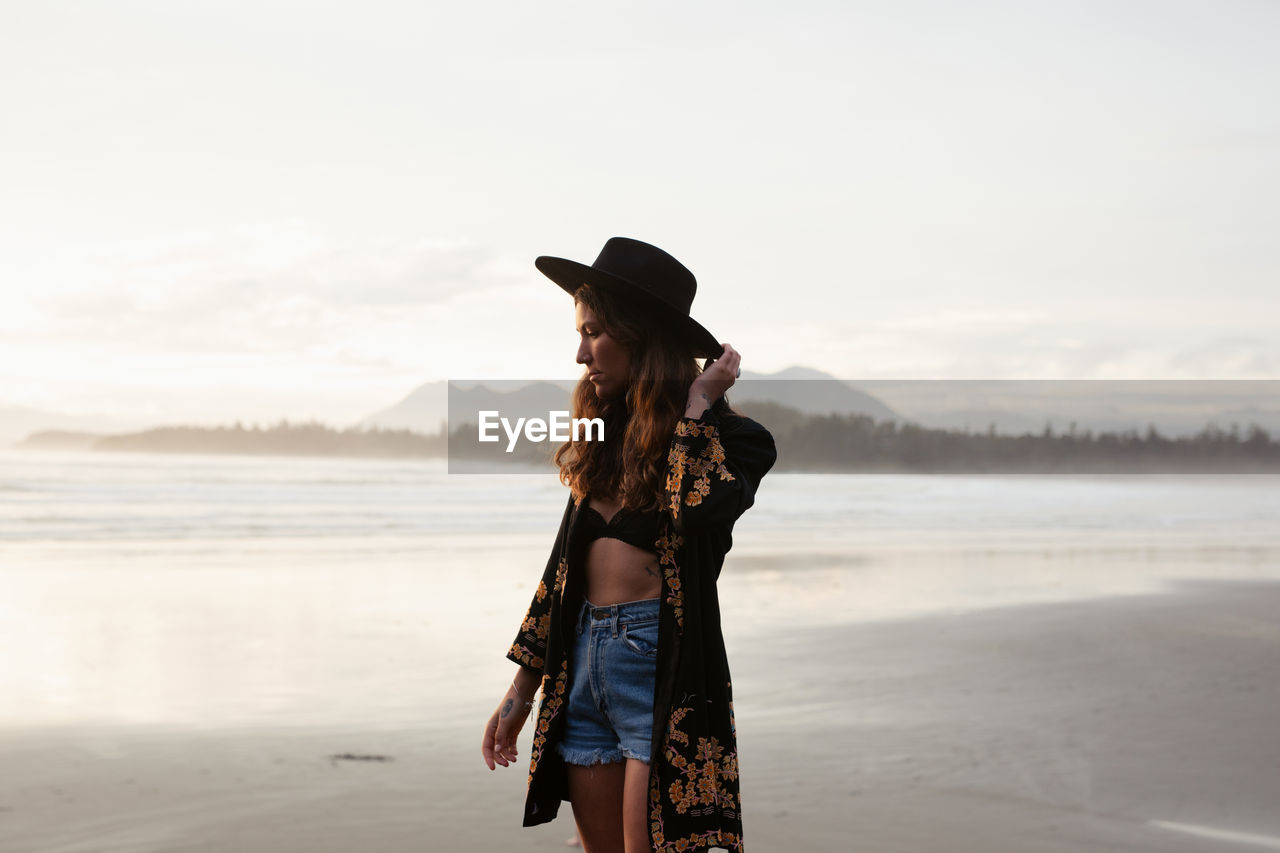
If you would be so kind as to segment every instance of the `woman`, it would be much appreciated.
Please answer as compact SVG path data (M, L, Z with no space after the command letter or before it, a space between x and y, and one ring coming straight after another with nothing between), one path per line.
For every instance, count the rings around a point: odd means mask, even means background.
M763 426L730 410L723 396L739 374L740 355L688 316L697 283L690 272L666 252L638 240L610 238L593 265L539 256L536 267L574 296L579 362L587 367L573 394L573 417L602 417L604 441L569 441L555 453L561 476L571 492L546 569L508 657L521 666L484 732L482 752L489 769L515 760L517 736L541 684L524 820L526 827L552 820L564 798L570 800L586 853L742 850L737 759L730 679L721 630L716 582L737 518L752 505L758 483L777 459L773 438ZM715 358L699 371L696 356Z

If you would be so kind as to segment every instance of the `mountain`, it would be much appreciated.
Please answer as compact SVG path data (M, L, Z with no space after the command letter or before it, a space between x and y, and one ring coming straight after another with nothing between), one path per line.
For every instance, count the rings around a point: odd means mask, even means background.
M0 447L9 447L38 431L49 431L98 435L118 433L144 428L146 424L138 420L118 418L100 415L73 415L21 406L0 404Z
M500 380L466 388L454 383L449 393L450 428L454 429L464 423L478 424L478 413L486 411L500 412L501 416L513 421L518 417L547 419L552 411L570 411L572 383L543 381L539 382L507 381Z
M576 379L539 381L509 380L430 382L417 387L398 403L367 416L359 424L434 433L447 418L475 421L475 413L484 410L498 410L505 418L544 416L551 410L569 410L569 398ZM763 402L789 407L808 414L864 414L879 420L903 420L902 416L877 398L820 371L803 367L793 367L771 374L762 374L746 371L727 394L733 405Z
M901 415L877 397L819 370L796 366L771 374L760 374L746 371L728 392L728 397L732 404L762 402L785 406L807 414L867 415L878 421L903 421Z
M12 449L35 450L90 450L97 441L105 436L99 434L57 430L43 430L31 433L19 441L13 442L9 445Z
M356 425L364 428L379 427L390 429L406 429L429 434L439 433L448 417L448 383L443 380L423 384L414 389L398 403L367 416L358 421Z

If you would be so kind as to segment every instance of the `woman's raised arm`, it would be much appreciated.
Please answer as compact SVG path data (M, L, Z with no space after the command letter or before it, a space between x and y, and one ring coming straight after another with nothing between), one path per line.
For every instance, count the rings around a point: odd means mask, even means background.
M704 527L732 523L751 506L760 481L777 459L774 438L763 426L747 418L735 417L731 425L724 424L715 409L708 409L698 419L683 417L678 421L668 457L667 500L678 533L692 532Z

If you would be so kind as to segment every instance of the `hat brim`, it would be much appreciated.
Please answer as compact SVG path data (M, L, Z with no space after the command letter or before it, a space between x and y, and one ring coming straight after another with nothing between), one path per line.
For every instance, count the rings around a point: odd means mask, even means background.
M646 290L625 279L572 260L548 256L540 256L534 260L536 268L572 296L583 283L612 290L659 319L669 321L676 325L682 338L692 347L694 356L717 358L723 354L723 347L712 333L692 318L682 313Z

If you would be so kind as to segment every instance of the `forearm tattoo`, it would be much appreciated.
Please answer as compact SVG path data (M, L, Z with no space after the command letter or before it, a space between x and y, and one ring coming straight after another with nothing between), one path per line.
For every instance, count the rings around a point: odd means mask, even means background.
M500 716L505 719L509 714L513 707L514 703L512 699L508 698L503 705Z
M704 392L700 392L699 397L706 403L707 407L711 406L712 402L711 398ZM686 413L695 406L695 402L689 402L686 407Z

